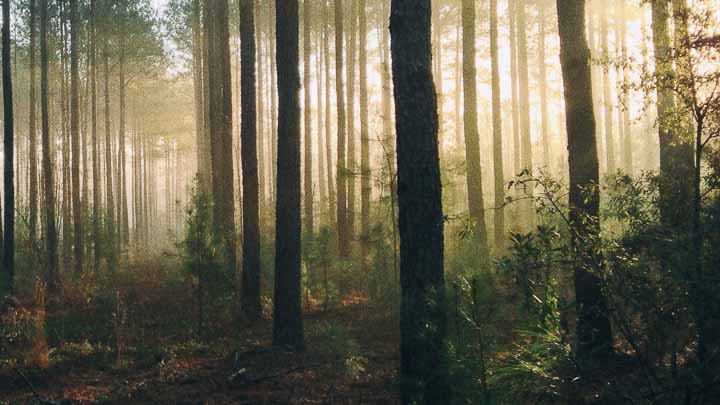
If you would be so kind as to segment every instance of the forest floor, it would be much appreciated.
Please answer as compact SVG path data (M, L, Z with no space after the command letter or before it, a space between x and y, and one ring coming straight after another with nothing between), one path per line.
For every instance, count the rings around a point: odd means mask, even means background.
M134 303L137 308L124 317L135 318L133 327L117 328L117 314L127 312L118 309L103 320L94 319L95 309L87 308L79 313L71 305L48 307L49 362L46 368L3 365L0 369L0 403L92 404L375 404L399 403L396 381L399 363L397 321L390 317L387 310L381 310L360 297L345 300L327 310L314 309L304 314L306 350L296 354L271 347L272 321L265 320L232 333L214 332L200 342L190 337L172 337L165 332L181 320L176 303L163 307L161 301L149 306L138 305L141 300L152 301L173 292L152 290L152 283L148 283ZM62 328L69 328L73 318L87 324L81 333L104 327L106 337L87 340L79 331L74 338L59 337L59 318L63 319ZM165 309L149 313L150 307ZM144 314L155 320L138 319ZM62 313L72 311L72 317Z

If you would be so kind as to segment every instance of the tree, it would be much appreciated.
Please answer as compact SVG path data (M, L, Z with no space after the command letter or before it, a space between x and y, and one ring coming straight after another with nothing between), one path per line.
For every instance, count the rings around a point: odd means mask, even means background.
M495 247L498 251L502 251L505 236L504 213L504 192L503 153L502 146L503 142L502 135L502 131L500 81L500 77L498 55L498 31L497 0L490 0L490 41L491 63L492 108L493 138L494 186L494 202L495 206L494 213L494 239Z
M300 85L299 70L299 21L297 0L289 0L276 3L276 31L279 110L278 133L276 221L276 252L283 252L275 257L275 286L273 320L273 344L299 350L304 349L304 339L301 309L301 226L300 203L300 119L299 90Z
M608 30L608 19L606 7L602 7L600 14L600 41L602 64L602 83L604 110L604 115L603 122L604 122L605 136L606 172L611 173L615 172L615 152L613 132L613 103L611 95L611 91L609 71Z
M656 104L658 120L660 152L660 208L663 222L667 225L683 229L690 223L692 184L686 180L692 178L694 164L693 147L687 140L682 138L680 131L674 123L676 116L676 105L672 87L667 85L668 80L675 74L671 52L670 38L668 26L669 12L668 8L669 0L653 0L651 4L652 18L652 30L655 61L655 71L657 98Z
M311 29L312 19L311 0L303 0L303 93L304 97L303 110L304 134L304 201L305 227L305 233L311 242L313 235L314 223L313 204L312 146L311 92L310 83L310 79L311 73L310 69L311 49Z
M337 154L336 177L338 247L340 259L347 259L350 255L350 234L347 228L348 224L347 215L347 182L346 153L345 148L346 144L345 99L344 95L343 70L343 0L337 0L335 3L335 61L336 83L337 127Z
M463 73L464 119L465 154L467 169L466 179L467 183L467 194L470 219L473 223L474 236L481 256L483 260L487 258L487 235L484 211L484 203L480 157L479 135L477 128L477 104L476 81L475 52L475 0L462 0L462 15Z
M229 35L228 6L226 1L204 0L205 24L210 35L205 38L205 45L208 49L208 72L210 139L211 171L213 206L213 230L217 241L222 245L225 264L233 274L236 269L236 247L234 203L232 140L232 93L229 50Z
M260 300L260 241L257 143L255 69L255 33L254 0L240 0L241 73L241 132L242 186L242 227L243 231L242 286L242 309L245 316L251 320L259 319L263 313Z
M49 82L48 71L49 52L48 47L48 0L40 0L40 50L41 78L40 82L41 104L42 157L43 177L43 203L45 238L47 277L48 286L52 289L58 289L59 283L57 245L57 234L55 218L55 195L53 171L53 162L50 149L49 104L48 86Z
M574 248L584 260L577 264L574 272L577 313L576 336L576 355L582 364L590 364L589 360L607 355L612 349L612 338L607 303L602 293L600 278L590 270L598 270L596 252L583 252L587 238L596 239L599 234L599 175L590 67L590 53L585 35L584 0L557 0L558 23L560 40L560 57L564 89L567 134L568 138L570 222Z
M37 131L36 126L37 122L36 111L37 104L36 73L36 22L37 18L36 11L36 0L29 0L29 72L30 76L29 81L29 129L28 133L29 139L29 188L28 193L32 196L38 195L38 178L37 155ZM34 245L37 239L37 212L38 206L36 198L29 198L29 240Z
M348 0L348 13L347 17L348 21L346 42L347 40L347 64L346 69L347 81L347 102L346 111L347 117L346 126L346 147L347 156L345 181L347 189L347 196L346 201L347 205L346 216L347 223L346 228L348 244L348 250L350 241L354 240L355 235L356 175L356 137L355 114L356 106L355 102L356 72L357 26L357 0Z
M520 174L521 170L520 123L519 112L519 100L518 77L517 38L517 25L516 20L517 14L516 9L518 0L508 0L508 17L510 48L510 67L512 124L513 132L513 163L514 175Z
M2 29L2 65L4 120L4 203L5 207L4 216L4 233L2 259L3 265L3 274L0 280L0 294L13 293L14 265L14 255L15 251L14 238L15 193L14 184L14 124L13 95L11 62L10 13L10 0L2 0L2 9L3 22Z
M367 258L369 254L370 222L371 175L370 168L370 147L368 126L369 122L368 105L367 52L367 21L366 0L359 0L359 85L360 107L360 116L361 162L360 166L361 182L361 265L363 274L367 273Z
M79 32L78 0L70 0L71 48L70 52L71 66L71 118L70 122L71 132L71 139L72 161L71 169L72 189L72 203L75 269L76 276L78 276L83 272L84 258L83 231L80 191L81 186L80 181L80 152L79 119L79 96L78 92L79 84L78 59L78 38Z
M451 403L447 374L447 359L444 352L446 325L444 302L443 254L443 221L438 144L438 133L436 95L432 77L430 28L431 14L429 0L393 0L391 6L390 27L397 141L399 218L401 267L401 307L400 311L402 403Z
M93 267L96 272L99 270L102 247L103 236L100 229L100 211L102 208L100 191L101 187L101 180L99 156L99 146L97 136L97 48L96 15L95 0L90 0L90 48L89 50L91 106L91 132L92 154L93 201L92 218L92 223L94 246L94 254Z

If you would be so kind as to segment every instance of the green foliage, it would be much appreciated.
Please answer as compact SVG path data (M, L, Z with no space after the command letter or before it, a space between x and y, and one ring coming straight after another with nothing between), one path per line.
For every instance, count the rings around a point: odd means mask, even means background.
M358 344L351 336L348 330L339 323L330 321L319 324L315 333L318 339L322 344L323 348L333 355L335 358L336 365L340 367L347 376L354 379L358 379L360 375L366 371L367 365L367 359L361 355L360 349Z

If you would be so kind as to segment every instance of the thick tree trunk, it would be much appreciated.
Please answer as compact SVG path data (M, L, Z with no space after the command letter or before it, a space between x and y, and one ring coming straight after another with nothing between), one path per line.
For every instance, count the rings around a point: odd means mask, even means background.
M317 18L315 28L317 32L316 45L316 80L317 120L318 134L317 145L318 167L319 201L323 203L327 201L328 185L326 171L327 165L325 151L326 138L329 132L325 131L324 114L324 110L328 105L323 103L323 67L324 59L322 49L322 35L324 23L324 5L319 4L315 15Z
M436 95L432 77L430 28L431 14L429 0L392 0L390 27L397 138L399 222L401 242L401 284L402 288L400 320L401 334L401 394L403 403L451 403L444 343L446 328L444 300L443 259L443 221L438 144Z
M236 236L234 208L233 166L232 147L232 94L229 43L228 5L225 1L205 0L205 23L210 34L206 41L209 68L208 81L210 107L209 112L210 130L211 172L213 196L213 229L224 250L223 255L225 264L233 275L236 270ZM153 199L152 216L152 222L155 217L155 202ZM154 161L151 170L154 172Z
M257 142L255 68L255 31L254 0L240 0L241 73L241 121L240 138L241 146L243 198L242 211L243 244L242 271L242 290L241 295L243 315L251 320L261 319L262 313L260 290L260 241Z
M299 70L299 21L297 0L288 0L276 3L276 28L279 116L283 117L278 123L277 196L276 205L276 252L283 252L276 255L273 330L273 344L297 350L304 349L304 339L301 306L301 256L300 149L300 115L299 90L300 85Z
M4 135L3 139L4 153L4 203L5 209L3 217L4 227L2 260L3 266L3 275L0 281L0 292L4 295L13 293L14 267L15 248L14 241L15 190L14 183L14 126L13 95L11 61L10 12L10 0L2 0L2 16L3 20L2 31L2 75L4 118Z
M504 175L502 127L502 121L501 117L502 113L500 87L500 76L498 56L498 29L497 0L490 0L490 8L489 12L490 20L490 42L491 66L492 110L494 180L494 243L496 251L502 252L504 248L504 194Z
M337 123L337 154L336 177L337 207L337 224L339 257L343 260L349 259L350 253L350 235L347 227L348 223L347 202L347 182L346 153L345 149L346 143L345 99L344 95L343 64L343 35L344 31L343 24L343 0L337 0L335 3L335 53L336 87Z
M465 152L467 171L466 175L468 206L470 218L473 224L474 237L482 259L487 259L487 234L484 210L484 202L480 156L479 134L477 128L477 104L476 81L475 52L475 2L471 0L462 0L463 50L463 76L464 122Z
M569 159L570 215L574 247L585 260L575 270L575 288L577 311L576 340L576 354L582 364L592 365L591 360L608 354L612 349L612 336L607 311L607 303L602 295L601 282L598 276L588 271L588 267L600 270L596 252L582 252L588 239L594 240L599 235L599 185L599 173L592 94L590 55L585 34L584 9L584 0L557 0L558 20L560 40L560 56L564 87Z

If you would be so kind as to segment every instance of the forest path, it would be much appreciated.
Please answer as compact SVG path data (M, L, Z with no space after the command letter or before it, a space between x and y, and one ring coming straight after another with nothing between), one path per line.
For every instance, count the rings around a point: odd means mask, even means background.
M148 354L141 367L137 361L127 366L104 365L91 355L56 364L45 370L24 371L40 396L56 400L68 399L77 404L369 404L399 403L396 385L397 368L399 364L397 324L387 316L387 312L360 300L348 301L326 311L318 310L309 313L304 317L307 349L303 352L293 353L271 348L271 321L265 320L239 333L234 343L222 338L208 343L207 350L176 349L160 354ZM38 403L24 380L10 369L0 372L0 398L11 403ZM226 348L217 345L234 345Z

